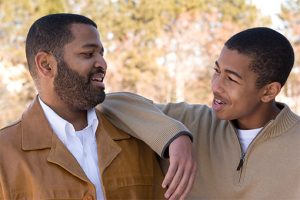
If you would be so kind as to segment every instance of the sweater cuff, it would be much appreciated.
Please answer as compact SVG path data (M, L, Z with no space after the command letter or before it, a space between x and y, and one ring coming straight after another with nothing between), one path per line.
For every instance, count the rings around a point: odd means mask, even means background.
M183 135L187 135L193 143L193 137L191 133L186 131L182 131L178 133L175 136L169 140L168 142L163 148L161 155L162 158L168 159L169 157L169 147L172 142L179 137Z

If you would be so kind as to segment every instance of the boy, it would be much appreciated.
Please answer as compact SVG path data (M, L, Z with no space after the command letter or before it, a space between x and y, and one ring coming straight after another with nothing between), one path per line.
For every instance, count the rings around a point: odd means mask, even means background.
M198 170L195 182L188 199L300 199L300 118L290 110L287 105L274 101L284 85L293 66L294 60L293 48L287 39L281 34L269 28L259 27L245 30L232 36L225 44L218 59L215 63L211 86L214 97L211 108L204 105L190 105L186 103L171 103L164 105L156 105L144 98L133 94L125 93L110 94L103 107L112 120L122 120L130 130L157 150L165 148L145 135L150 133L154 137L161 137L165 144L169 145L170 141L163 140L167 137L165 132L152 131L151 122L152 113L160 113L154 109L160 108L167 115L184 123L192 133L194 137L193 145L196 150L196 157L198 165ZM129 118L122 117L128 112L132 113ZM135 124L140 124L144 131L138 128ZM117 115L118 119L114 118L112 114ZM181 149L180 144L176 148Z

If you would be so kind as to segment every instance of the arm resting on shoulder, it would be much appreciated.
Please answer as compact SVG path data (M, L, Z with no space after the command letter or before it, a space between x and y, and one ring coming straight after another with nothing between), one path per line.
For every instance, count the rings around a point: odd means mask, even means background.
M101 105L100 109L111 121L115 126L144 141L157 153L163 157L171 156L169 160L170 164L164 180L162 184L163 188L168 188L165 194L165 197L171 200L176 199L185 199L192 187L196 173L197 166L193 155L192 140L193 139L192 135L186 127L182 123L171 118L164 114L160 109L164 109L164 108L154 104L152 101L132 93L121 92L117 93L112 93L108 94L105 101Z
M154 105L152 101L147 99L143 97L132 93L124 92L119 92L117 93L111 93L107 94L105 101L101 105L99 109L105 114L114 125L123 130L127 132L133 136L144 141L158 154L165 158L169 157L168 156L168 148L171 142L181 135L188 135L192 141L192 135L186 127L182 123L171 118L164 114L159 108Z

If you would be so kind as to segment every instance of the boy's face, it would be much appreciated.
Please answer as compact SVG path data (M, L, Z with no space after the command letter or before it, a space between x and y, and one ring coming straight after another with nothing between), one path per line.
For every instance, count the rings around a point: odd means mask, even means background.
M222 50L220 55L214 67L215 72L212 78L211 85L212 83L212 90L214 97L212 104L212 108L220 119L231 120L237 120L238 124L256 124L257 120L260 120L260 116L263 112L261 98L263 94L263 88L259 89L256 86L257 74L250 70L249 68L252 58L246 55L238 53L238 51L229 49L225 46ZM248 127L239 127L243 129Z

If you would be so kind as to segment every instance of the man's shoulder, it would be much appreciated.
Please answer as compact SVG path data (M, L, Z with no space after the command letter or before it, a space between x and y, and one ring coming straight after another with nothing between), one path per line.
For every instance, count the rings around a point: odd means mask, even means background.
M150 101L150 100L138 94L129 92L112 92L105 95L110 98L128 98L137 99L146 100Z
M20 127L21 119L18 120L13 122L0 129L0 138L1 136L1 135L9 132L14 132L17 128L19 125Z
M18 120L0 129L0 148L1 148L5 145L6 145L20 137L21 125L21 120Z
M144 142L137 138L122 130L113 124L107 116L97 109L96 108L96 112L98 112L98 117L100 114L100 123L102 127L109 136L112 139L116 142L120 142L124 140L129 140L133 142L143 143L141 144L145 146ZM131 147L126 147L129 148Z
M123 131L117 127L110 121L108 116L103 113L102 111L97 108L96 109L97 116L100 122L100 126L102 126L102 127L111 138L115 140L128 139L132 137L127 133Z

